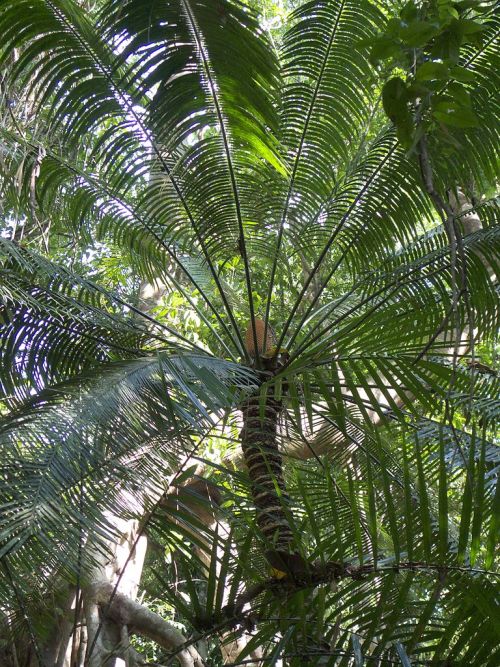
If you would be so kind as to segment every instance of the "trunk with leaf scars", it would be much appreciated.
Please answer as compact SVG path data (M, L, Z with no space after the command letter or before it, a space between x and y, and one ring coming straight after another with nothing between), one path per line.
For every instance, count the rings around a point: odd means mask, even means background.
M301 579L307 576L307 564L298 552L297 544L290 526L290 514L286 511L289 500L283 472L283 457L278 447L278 424L281 407L281 402L269 397L262 398L258 395L249 397L242 407L243 427L241 434L241 448L250 479L252 497L257 513L257 522L267 541L267 550L265 554L274 576L280 578L287 576Z
M294 540L284 508L288 498L283 472L282 455L278 448L277 439L277 431L280 407L279 402L269 398L261 400L258 395L248 399L242 409L243 417L243 428L241 432L241 446L251 483L251 493L257 512L257 522L268 541L269 547L275 552L292 553Z

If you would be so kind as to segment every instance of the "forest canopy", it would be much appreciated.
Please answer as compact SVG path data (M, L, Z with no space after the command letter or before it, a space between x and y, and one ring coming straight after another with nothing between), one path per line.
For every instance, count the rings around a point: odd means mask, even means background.
M499 324L500 233L498 195L500 42L496 2L473 0L0 0L0 665L8 667L260 666L471 665L496 667L500 661L498 540L500 529L500 397Z

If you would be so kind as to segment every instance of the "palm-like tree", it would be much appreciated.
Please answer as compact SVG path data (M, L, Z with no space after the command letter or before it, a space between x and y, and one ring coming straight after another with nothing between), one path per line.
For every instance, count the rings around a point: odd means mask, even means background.
M249 7L230 0L103 0L94 11L75 0L0 0L3 78L2 171L4 226L1 247L3 421L1 435L3 472L1 546L5 664L84 664L98 665L108 664L110 655L140 660L128 644L129 633L151 637L182 664L217 664L221 648L228 661L297 664L428 664L498 664L498 615L492 566L498 527L498 455L494 440L499 381L481 357L498 330L498 227L491 198L471 199L471 184L484 195L494 182L496 125L493 73L498 71L497 21L488 8L449 2L451 15L425 36L427 6L397 25L398 3L361 0L310 0L292 12L275 47ZM373 60L392 42L431 63L426 47L450 36L452 21L463 25L454 72L473 92L473 114L447 125L418 91L402 112L391 93L390 71ZM185 624L183 633L133 600L147 535L168 541L185 582L181 591L156 570L165 597ZM167 315L130 297L133 278L164 288ZM95 257L121 261L130 275L120 289ZM429 98L457 81L430 74ZM69 264L66 243L92 250ZM223 463L208 454L219 442L226 453ZM467 40L475 24L482 40ZM410 66L407 81L420 80Z

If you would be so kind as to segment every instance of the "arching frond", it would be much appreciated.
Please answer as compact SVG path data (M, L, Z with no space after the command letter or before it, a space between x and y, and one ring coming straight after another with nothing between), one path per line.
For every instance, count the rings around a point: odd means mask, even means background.
M238 366L201 355L171 355L161 351L154 356L113 363L96 372L43 392L3 421L0 438L4 473L9 472L10 483L4 487L2 501L1 554L24 564L35 557L57 569L63 566L68 575L77 570L82 540L96 540L98 545L113 537L113 527L106 518L107 512L116 511L118 502L122 513L140 516L146 507L151 507L166 489L169 470L172 475L182 458L196 452L198 439L216 428L220 412L231 407L240 392L249 391L255 382L253 373ZM17 449L20 441L23 445L22 453Z

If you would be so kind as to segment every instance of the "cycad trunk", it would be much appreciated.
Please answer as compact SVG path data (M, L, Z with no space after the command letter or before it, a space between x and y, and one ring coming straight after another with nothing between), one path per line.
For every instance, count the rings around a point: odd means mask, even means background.
M261 401L257 395L247 401L243 408L243 428L241 434L241 445L251 484L252 497L257 511L257 522L273 549L288 551L293 542L293 535L283 507L288 500L283 473L283 463L277 440L277 431L280 407L279 402L269 399Z

